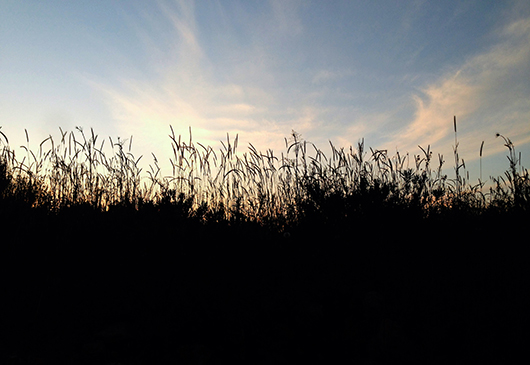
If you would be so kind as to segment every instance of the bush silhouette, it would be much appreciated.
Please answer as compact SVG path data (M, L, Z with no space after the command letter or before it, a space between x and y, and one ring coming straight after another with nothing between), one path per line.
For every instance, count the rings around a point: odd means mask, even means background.
M429 147L420 149L412 168L406 166L406 156L365 148L363 140L350 149L332 147L330 157L293 131L282 154L263 153L250 144L247 152L237 152L237 138L225 141L219 151L171 134L173 175L162 178L156 157L144 175L127 141L108 139L112 155L104 155L104 143L93 131L62 132L58 144L50 137L20 160L9 147L7 137L2 134L0 161L0 216L7 239L2 240L3 294L7 299L1 318L3 347L0 358L29 363L46 362L143 363L174 361L211 363L268 361L285 362L344 360L384 362L445 362L458 354L463 361L479 358L500 359L521 344L525 308L517 294L524 290L524 255L514 233L528 221L530 181L510 140L502 136L509 153L509 168L504 177L495 178L489 191L483 194L484 182L474 186L465 180L455 141L455 179L444 174L441 155L436 167Z

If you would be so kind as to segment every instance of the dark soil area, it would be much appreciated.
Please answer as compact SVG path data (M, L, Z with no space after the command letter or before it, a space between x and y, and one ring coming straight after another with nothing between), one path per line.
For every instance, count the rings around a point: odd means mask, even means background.
M368 364L509 362L523 346L529 320L525 301L527 265L525 230L523 217L477 221L409 222L397 218L393 224L376 224L377 220L353 221L339 231L328 226L306 225L281 234L246 225L211 224L206 227L190 220L176 221L164 216L122 212L111 215L72 212L56 218L34 213L3 217L4 231L1 247L2 289L0 363L11 364L235 364L354 363Z

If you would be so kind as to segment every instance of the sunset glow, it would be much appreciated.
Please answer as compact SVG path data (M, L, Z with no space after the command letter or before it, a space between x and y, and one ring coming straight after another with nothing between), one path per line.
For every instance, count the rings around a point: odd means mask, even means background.
M525 159L530 153L530 6L527 1L489 1L411 2L375 1L367 3L343 1L330 2L273 0L269 1L110 1L71 2L53 1L6 1L0 7L1 80L0 123L13 148L25 144L25 127L30 133L33 148L49 135L59 136L59 129L74 130L76 126L91 127L102 137L134 137L133 153L148 163L152 153L167 164L170 152L170 125L187 139L190 126L195 141L217 148L227 135L239 135L241 150L251 143L259 149L282 150L292 129L302 134L303 138L325 148L330 140L337 146L349 147L364 138L368 146L411 155L419 153L418 144L444 155L450 172L453 144L453 115L458 117L460 156L465 160L472 179L478 179L479 149L483 140L483 175L500 175L507 167L506 148L494 137L497 132L509 137Z

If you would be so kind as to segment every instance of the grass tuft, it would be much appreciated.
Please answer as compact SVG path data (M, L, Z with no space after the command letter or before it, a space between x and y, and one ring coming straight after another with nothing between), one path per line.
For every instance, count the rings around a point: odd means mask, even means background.
M105 212L117 207L140 211L147 206L204 223L223 222L229 225L250 223L282 232L313 221L338 226L345 225L354 217L367 217L377 213L401 211L423 218L444 214L457 210L462 214L481 215L489 211L504 213L529 210L530 182L528 171L522 168L513 143L507 138L499 134L508 149L509 170L502 176L492 179L494 185L488 193L483 193L482 169L479 184L472 186L464 177L465 163L458 155L457 125L455 116L454 179L443 173L444 158L439 154L436 167L430 147L419 146L420 153L414 156L414 165L409 167L409 156L398 153L391 157L386 150L367 149L361 139L355 148L338 148L330 142L331 155L327 156L316 146L294 131L285 141L285 150L279 156L270 149L263 153L250 144L246 153L237 153L238 136L231 140L229 134L220 151L193 141L191 129L187 140L176 136L172 127L169 137L173 152L171 159L172 176L162 176L156 155L146 173L139 166L140 159L132 154L132 137L127 140L99 139L92 129L87 133L79 127L73 132L62 131L58 143L50 136L41 142L36 153L29 148L29 133L25 130L27 146L22 146L25 153L21 160L10 147L7 136L1 132L0 177L0 191L3 209L35 208L54 214L73 207L85 206L97 212ZM111 155L104 154L105 142L109 142ZM483 142L479 153L482 158Z

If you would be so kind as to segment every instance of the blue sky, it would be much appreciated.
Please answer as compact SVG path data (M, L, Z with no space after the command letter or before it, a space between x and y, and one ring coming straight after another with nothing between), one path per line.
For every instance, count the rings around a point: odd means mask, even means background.
M530 158L530 5L529 1L301 1L280 0L260 1L97 1L36 1L0 0L0 125L15 149L25 143L24 127L28 129L33 148L49 135L59 138L59 127L71 131L77 126L92 128L102 137L134 137L133 152L150 163L151 152L164 162L170 154L169 125L185 137L191 125L194 140L215 147L227 136L239 134L239 150L243 152L248 141L263 151L269 147L280 153L292 129L325 150L330 140L336 146L356 145L362 137L370 147L413 154L420 153L418 145L430 145L435 154L442 153L446 161L445 173L453 173L453 115L457 115L460 156L464 158L472 180L477 181L480 144L484 141L483 177L501 175L507 168L506 149L495 132L510 138L522 154L523 167Z

